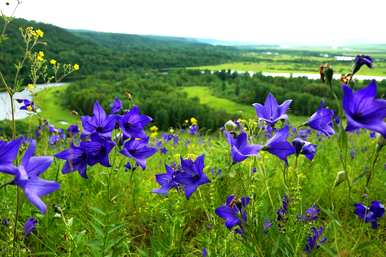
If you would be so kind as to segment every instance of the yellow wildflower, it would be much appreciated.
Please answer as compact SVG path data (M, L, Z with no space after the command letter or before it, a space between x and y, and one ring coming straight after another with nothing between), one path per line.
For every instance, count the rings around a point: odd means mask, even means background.
M27 108L28 111L33 111L33 109L31 105L28 105Z
M190 122L187 120L183 121L187 124Z
M173 128L170 128L169 133L173 134L175 132Z
M198 124L198 120L196 118L192 117L190 120L191 124L193 125L197 125Z
M79 64L74 64L73 67L74 70L77 71L78 71L80 67Z
M153 133L158 131L158 127L154 125L151 127L150 126L150 131L153 132Z
M44 34L44 33L41 29L37 29L35 32L37 36L38 37L43 38Z
M51 59L50 62L51 65L56 65L57 61L55 59Z
M39 61L43 61L44 59L44 57L45 55L43 51L39 51L37 55L37 60Z
M157 136L158 134L158 132L153 132L150 134L150 138L151 136L152 138Z
M30 83L27 85L27 89L30 91L33 91L35 89L35 85Z

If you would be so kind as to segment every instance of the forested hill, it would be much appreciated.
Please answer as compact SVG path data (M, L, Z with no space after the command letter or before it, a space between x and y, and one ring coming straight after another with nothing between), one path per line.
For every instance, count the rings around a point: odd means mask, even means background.
M40 28L45 32L44 39L48 44L39 46L39 50L43 50L47 59L53 58L63 63L78 63L81 67L80 76L89 74L103 70L115 70L123 68L163 68L192 66L221 63L227 61L240 58L240 54L239 50L229 47L217 46L196 42L191 39L176 38L170 37L147 36L94 32L88 31L79 31L67 30L53 25L19 19L15 19L9 26L6 32L8 39L0 44L0 64L2 71L7 77L11 77L14 70L14 64L20 57L23 51L23 46L19 28L31 26L35 28Z

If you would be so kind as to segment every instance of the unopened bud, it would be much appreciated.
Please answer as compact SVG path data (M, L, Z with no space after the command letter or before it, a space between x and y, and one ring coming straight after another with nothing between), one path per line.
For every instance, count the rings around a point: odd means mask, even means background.
M231 120L230 120L226 122L224 126L226 131L231 132L235 131L237 128L237 124Z
M339 171L337 174L334 185L335 187L342 183L346 178L346 172L344 171Z

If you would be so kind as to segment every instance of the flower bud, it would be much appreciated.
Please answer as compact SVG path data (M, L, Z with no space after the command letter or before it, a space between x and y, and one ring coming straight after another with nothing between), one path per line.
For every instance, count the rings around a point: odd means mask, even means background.
M226 131L231 132L235 131L237 128L238 127L236 123L231 120L228 120L225 124L224 126Z
M346 172L344 171L339 171L337 174L334 185L335 187L342 183L346 178Z

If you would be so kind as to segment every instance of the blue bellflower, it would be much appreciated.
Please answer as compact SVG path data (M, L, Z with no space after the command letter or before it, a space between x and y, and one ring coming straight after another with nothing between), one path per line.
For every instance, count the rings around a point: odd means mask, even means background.
M18 138L18 139L8 142L2 141L0 139L0 172L2 172L11 175L15 175L17 171L17 169L13 164L13 162L16 158L21 144L23 139L22 138Z
M333 110L326 108L325 108L323 103L322 102L318 109L308 120L305 124L306 125L317 131L322 133L326 136L331 136L335 134L335 132L333 128L333 119L335 115Z
M378 201L372 201L372 202L369 208L361 203L357 203L354 205L355 209L354 213L361 219L365 222L367 223L371 223L372 227L372 228L376 229L378 226L378 221L377 223L378 218L379 218L383 217L385 210L384 205L382 204Z
M183 186L186 198L189 199L191 196L197 189L201 185L206 184L210 182L206 175L203 171L204 167L204 155L201 155L194 160L190 159L185 159L181 158L181 172L177 173L175 178L176 182Z
M369 68L372 68L373 59L369 56L365 55L357 55L354 60L353 68L352 73L354 74L358 72L363 65L365 65Z
M250 198L245 196L238 199L233 195L229 195L226 200L226 203L217 208L216 208L215 212L217 215L225 220L225 226L231 231L235 226L236 228L234 231L235 233L242 234L244 233L244 225L247 221L247 215L245 209L250 202Z
M50 166L53 160L53 157L44 156L38 157L34 156L35 151L36 147L36 141L32 140L22 159L21 164L18 168L13 181L12 184L19 186L23 190L25 195L29 202L39 209L41 213L46 213L47 207L41 199L41 197L51 193L59 189L60 185L54 181L50 181L42 179L39 176L47 170Z
M311 254L313 250L314 250L320 247L320 245L326 242L327 240L327 238L322 236L324 229L323 227L318 228L312 227L311 230L311 234L307 235L307 239L306 237L307 242L304 250L306 253Z
M292 145L294 146L296 153L297 156L301 154L303 154L307 159L312 160L314 157L316 153L316 145L313 144L300 138L296 138L292 141Z
M289 134L289 129L288 124L281 129L276 132L273 137L269 139L262 149L276 156L280 159L283 160L288 166L288 162L287 157L295 153L295 149L287 140L287 138Z
M250 156L252 156L257 155L257 154L263 147L260 145L248 144L248 137L246 132L242 131L238 136L234 137L232 133L225 131L224 134L231 148L231 156L233 163L238 163L243 161Z
M129 112L127 112L120 118L119 123L120 126L123 134L126 138L139 138L143 139L147 138L147 135L145 134L144 127L152 121L150 117L146 115L142 115L138 106L134 106Z
M122 101L117 97L116 96L112 104L110 105L111 109L111 113L119 113L122 109L122 105L123 107Z
M96 101L93 108L93 116L82 116L81 118L83 129L83 134L86 135L97 134L102 137L111 138L112 131L114 130L116 122L116 116L114 115L107 115L105 111L98 101Z
M360 128L366 129L380 133L384 137L386 137L386 122L384 121L386 118L386 100L382 99L376 99L377 89L377 85L374 79L368 86L355 92L353 92L351 88L346 85L342 85L343 93L343 109L345 113L347 120L347 124L346 131L353 131Z
M254 103L253 105L255 108L257 117L272 126L279 120L287 120L288 118L287 114L285 114L289 107L292 102L292 100L288 100L284 101L280 106L277 102L277 101L274 96L270 93L267 96L263 105L259 103Z
M121 153L126 156L133 159L139 167L140 166L143 170L146 169L146 159L150 157L156 153L157 152L157 148L151 147L147 145L147 140L141 139L139 140L133 138L126 142L125 142L122 150Z

